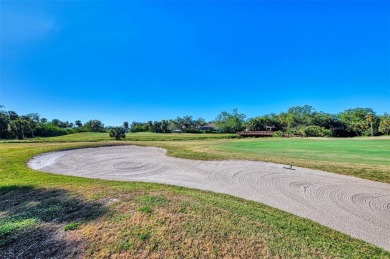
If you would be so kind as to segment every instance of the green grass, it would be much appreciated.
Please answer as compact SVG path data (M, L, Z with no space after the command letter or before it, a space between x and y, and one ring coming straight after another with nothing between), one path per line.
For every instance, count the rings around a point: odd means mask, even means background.
M70 231L78 229L80 227L80 223L78 222L73 222L64 226L64 231Z
M175 134L137 133L130 133L125 141L110 141L107 133L88 133L72 134L58 137L20 141L16 143L33 142L48 142L52 143L63 142L80 142L84 140L91 142L103 142L107 144L125 144L130 142L138 145L163 147L167 149L170 156L193 159L207 160L224 159L235 159L254 160L287 164L321 170L340 174L349 175L371 180L390 183L390 137L332 138L264 138L236 139L237 135L231 134ZM5 143L10 143L8 139Z
M390 138L377 138L371 139L367 138L337 139L333 139L263 139L259 140L255 139L248 140L234 141L221 143L215 146L216 152L226 152L233 156L238 154L242 158L267 161L293 165L321 170L358 177L371 180L390 183Z
M152 145L168 149L168 155L183 158L205 160L225 160L229 159L248 160L272 162L309 168L358 177L381 182L390 183L390 138L386 137L379 137L377 138L330 139L314 138L273 138L204 140L193 141L171 142L154 141L137 143L140 145Z
M139 133L127 133L126 136L125 141L170 141L193 140L219 139L236 138L240 136L234 134L227 134L201 133L197 134L185 133L161 133L141 132ZM3 140L0 142L7 143L16 143L49 142L94 142L115 140L112 138L110 138L108 133L87 132L83 132L55 137L49 137L45 138L41 137L23 140Z
M343 162L355 164L380 165L385 165L390 166L390 139L376 139L372 140L368 139L297 139L274 138L270 139L254 139L237 141L221 144L218 148L225 151L250 154L261 156L277 156L285 158L289 158L299 160L324 161L329 162Z
M21 251L25 251L23 256L31 257L39 253L43 257L74 257L78 256L103 258L104 257L206 257L210 258L223 257L288 257L389 258L390 253L379 248L307 220L256 202L252 202L226 195L178 187L147 183L108 181L49 174L35 171L26 167L26 163L32 156L53 150L129 143L131 142L65 143L0 143L0 257L16 257ZM262 139L253 140L223 140L165 141L133 142L138 144L163 146L169 149L169 154L203 159L248 156L261 157L261 154L246 155L252 149L258 149L254 143L264 141L272 143L284 140ZM251 146L247 151L240 150L238 143ZM76 223L80 224L71 231L63 231ZM149 207L146 213L139 209ZM374 163L369 166L380 166Z

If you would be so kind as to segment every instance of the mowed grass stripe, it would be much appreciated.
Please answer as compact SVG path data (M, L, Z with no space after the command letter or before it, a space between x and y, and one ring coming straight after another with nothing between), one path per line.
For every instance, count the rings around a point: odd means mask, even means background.
M363 138L347 139L308 139L296 138L292 139L280 138L236 139L221 139L221 140L170 142L140 142L139 145L152 145L168 149L168 155L184 158L204 160L224 160L233 159L272 162L303 167L352 176L381 182L390 183L390 138L386 137L380 137L372 139Z
M327 140L313 139L252 139L248 140L233 141L221 144L218 148L232 152L243 152L247 153L271 156L281 156L298 159L335 162L358 163L385 165L390 165L390 139L371 140L361 139L350 139L346 140L332 139Z

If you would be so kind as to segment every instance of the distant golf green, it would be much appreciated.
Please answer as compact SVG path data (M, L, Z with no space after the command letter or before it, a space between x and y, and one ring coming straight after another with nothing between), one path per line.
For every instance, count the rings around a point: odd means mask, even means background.
M334 162L342 162L372 165L390 165L390 139L360 139L358 138L352 139L279 139L271 138L273 139L252 139L228 142L221 143L217 148L227 151L251 154L270 157L270 156L293 159L304 160Z

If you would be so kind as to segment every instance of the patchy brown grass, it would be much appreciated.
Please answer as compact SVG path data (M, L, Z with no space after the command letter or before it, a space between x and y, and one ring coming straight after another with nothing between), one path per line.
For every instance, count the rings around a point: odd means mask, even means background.
M312 257L331 258L340 257L357 258L361 257L380 258L390 257L389 253L379 248L322 226L316 223L264 205L226 195L172 186L146 183L109 181L56 175L34 171L26 167L26 163L33 155L54 150L91 146L112 145L112 143L56 143L0 144L0 241L0 258L19 256L27 258L35 257L134 258L148 257L152 258L191 257L213 258L222 257L230 258L287 257ZM198 146L188 143L183 146L173 142L169 152L187 153L204 158L203 146ZM69 225L76 227L65 229ZM221 154L213 153L216 157Z

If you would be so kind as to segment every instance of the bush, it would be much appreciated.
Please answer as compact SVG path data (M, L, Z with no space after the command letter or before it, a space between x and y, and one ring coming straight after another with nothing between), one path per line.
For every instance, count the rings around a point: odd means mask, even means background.
M362 133L362 136L371 136L371 128L367 129ZM375 136L379 135L379 133L374 127L373 131L373 135Z
M318 126L308 126L303 128L302 128L298 131L301 133L305 136L310 137L328 137L332 136L332 132L328 129Z
M289 136L294 136L298 134L299 134L297 130L295 129L290 129L286 131L286 135Z
M36 136L49 137L59 136L68 134L68 132L66 129L60 128L59 127L52 124L42 124L37 127L36 130L35 134Z
M116 128L112 128L109 132L109 136L112 137L113 137L117 140L124 139L126 137L125 133L125 129L121 127L114 127Z
M284 135L282 131L275 131L273 135L273 137L283 137Z
M96 119L94 120L90 120L86 122L82 128L87 129L87 131L96 132L104 132L104 125L100 120L96 120Z

